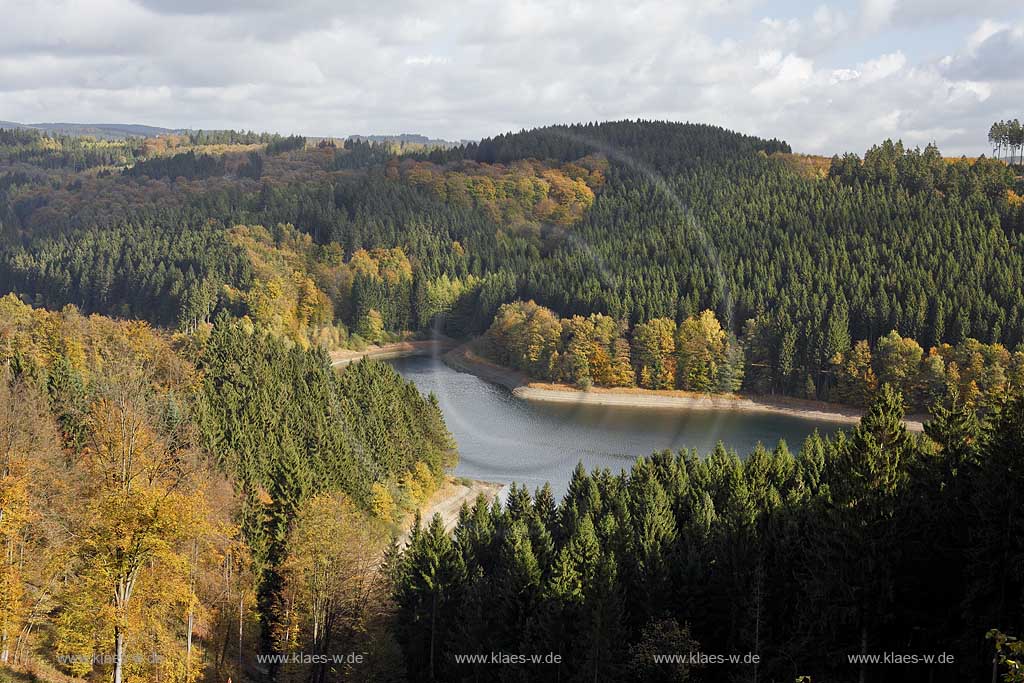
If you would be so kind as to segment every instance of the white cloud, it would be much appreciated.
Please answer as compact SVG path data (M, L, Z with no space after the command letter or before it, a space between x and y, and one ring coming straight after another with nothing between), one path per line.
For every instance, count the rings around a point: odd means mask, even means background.
M948 74L952 77L980 81L997 82L1018 82L1022 80L1021 66L1024 62L1024 22L1016 26L1006 23L984 20L967 40L967 48L962 54L948 57L942 64Z
M399 0L395 2L299 0L286 4L270 0L0 0L5 25L0 47L0 120L126 121L172 126L247 128L322 134L416 131L451 138L474 137L546 123L641 116L704 121L789 141L798 149L812 152L861 151L884 136L903 136L915 145L931 134L950 153L982 151L989 122L1006 116L1024 100L1024 38L1018 25L992 1L865 0L854 8L822 2L792 16L767 16L757 0L593 2L533 0L498 4L477 0ZM923 27L963 16L972 5L989 19L972 23L957 41L940 43L949 57L940 61L904 42L894 27L913 22Z
M857 70L859 76L865 83L869 83L881 80L892 76L900 71L906 64L906 58L901 51L896 53L886 54L858 65Z
M877 28L888 24L891 20L896 7L896 0L863 0L862 13L865 23L870 27Z
M759 62L759 68L770 73L769 77L756 84L750 92L764 101L764 105L777 106L788 103L806 101L806 88L814 76L813 62L790 53L781 58L776 51L763 56Z
M442 65L450 63L450 59L448 57L433 55L423 55L421 56L409 56L403 61L407 65L417 65L421 66Z
M862 22L869 28L876 29L891 25L910 28L918 28L960 18L972 18L991 13L1006 14L1014 9L1012 1L1002 0L861 0L860 12Z
M975 31L971 33L967 40L966 47L971 51L975 50L991 37L1012 27L1007 23L994 21L990 19L984 19Z
M842 69L836 69L832 71L829 81L830 85L835 85L847 81L852 81L860 78L861 74L857 69L844 68Z
M841 10L837 10L825 5L819 5L815 10L812 16L813 25L816 32L830 37L846 31L849 27L849 21L845 13Z
M901 110L894 110L872 118L868 125L880 131L884 132L886 136L893 136L898 137L900 132L899 126L901 114Z

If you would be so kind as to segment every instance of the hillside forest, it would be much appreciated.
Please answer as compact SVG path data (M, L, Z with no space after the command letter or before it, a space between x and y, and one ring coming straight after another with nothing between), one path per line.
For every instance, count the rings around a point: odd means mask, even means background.
M1013 122L992 127L993 157L953 158L891 140L830 158L795 154L788 143L699 124L639 120L550 126L456 145L217 131L107 140L22 129L0 131L0 680L24 681L575 681L1018 680L1024 630L1024 477L1024 184ZM849 404L865 411L859 425L833 437L733 451L654 453L621 472L576 470L565 498L514 486L500 502L465 505L453 530L415 513L443 484L458 456L438 404L384 363L364 361L336 371L327 352L442 334L474 343L494 360L540 380L576 386L789 396ZM955 664L909 670L854 662L846 656L884 651L955 652ZM557 663L532 667L458 661L462 654L495 652L557 654ZM758 661L738 664L654 660L663 653L758 652ZM905 430L908 410L927 421L923 435Z
M358 347L437 329L458 337L483 334L503 303L532 300L562 316L609 316L631 344L636 326L667 318L675 327L709 309L739 346L731 366L742 361L741 390L849 402L851 391L837 390L842 372L861 341L875 354L880 340L893 332L922 348L922 358L934 358L926 373L947 374L953 354L944 347L984 346L982 363L1004 367L1024 338L1020 246L1024 207L1013 167L989 158L945 160L933 145L921 151L886 140L862 157L848 154L812 164L781 142L751 138L708 126L650 121L548 127L454 147L396 152L392 145L355 140L313 147L298 139L234 133L196 134L167 141L75 143L81 148L123 148L125 164L140 150L152 149L145 161L122 167L103 154L60 166L56 140L28 130L6 133L6 163L0 181L1 288L35 305L56 309L70 303L83 310L189 331L222 311L267 326L301 346ZM660 378L653 384L706 387L707 383Z

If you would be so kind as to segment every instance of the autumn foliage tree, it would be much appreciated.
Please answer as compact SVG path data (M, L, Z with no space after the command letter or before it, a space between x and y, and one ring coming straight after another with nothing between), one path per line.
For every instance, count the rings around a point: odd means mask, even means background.
M71 631L84 626L95 630L99 624L106 624L107 636L100 639L100 655L108 652L103 644L110 644L114 683L121 683L127 671L143 671L151 666L180 681L198 675L199 668L190 669L184 656L189 633L183 633L183 620L169 616L179 610L186 613L193 599L189 575L189 549L202 535L207 512L196 470L195 454L176 448L157 433L148 382L133 368L111 378L108 390L90 407L89 444L80 461L85 503L79 523L81 544L75 553L78 577L64 590L64 599L75 608L98 604L103 606L87 624L65 622L62 642L66 648L76 637Z
M736 338L724 330L712 311L689 317L677 326L671 319L661 318L638 324L632 330L609 316L597 313L561 319L551 310L530 301L505 304L500 309L484 338L485 351L496 361L525 371L535 377L587 387L592 386L624 387L637 386L649 389L681 389L705 392L735 392L741 387L744 369L744 352Z
M45 399L25 377L14 378L8 368L0 367L0 664L10 664L16 657L18 645L24 645L23 629L32 612L33 596L26 589L26 583L39 567L26 563L27 554L43 552L45 540L40 504L42 500L42 484L51 474L59 456L59 438L55 422L49 413Z
M175 353L167 337L142 324L83 317L71 308L59 313L34 310L9 298L0 300L0 427L5 465L0 483L0 532L6 561L0 565L0 622L6 664L30 668L39 656L75 675L191 681L203 674L214 624L234 623L233 635L251 622L251 582L246 551L238 546L239 535L233 521L235 494L196 446L196 433L186 402L193 391L191 365ZM227 640L215 658L223 671L239 671L235 661L223 666ZM233 637L231 651L240 653L242 643ZM42 634L50 646L39 650ZM226 574L233 578L225 583L216 579Z
M373 648L364 639L373 622L387 606L381 564L389 538L386 526L360 510L343 494L325 494L310 499L300 512L290 533L288 544L290 554L280 570L285 584L280 597L285 615L276 634L279 651L329 656L337 652L361 652ZM348 680L355 664L349 661L331 665L325 662L291 667L284 674L286 678L317 681Z

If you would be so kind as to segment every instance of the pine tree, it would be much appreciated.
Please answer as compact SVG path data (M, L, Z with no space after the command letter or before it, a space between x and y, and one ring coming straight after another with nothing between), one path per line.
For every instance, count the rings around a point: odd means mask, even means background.
M553 531L556 520L557 508L553 493L550 484L546 482L544 485L535 491L533 503L534 511L536 517L546 528L549 532Z
M74 451L84 446L86 432L86 396L84 384L80 375L71 365L67 358L62 355L57 357L50 367L47 376L47 389L53 411L57 418L66 446Z
M634 611L633 619L642 622L656 615L657 606L668 592L669 570L671 555L677 533L675 518L667 495L656 475L654 466L648 460L641 458L633 465L629 482L629 511L633 526L631 543L632 559L635 563L629 585L636 590L635 597L631 596L629 603Z
M920 455L903 422L903 401L898 391L890 385L884 385L861 422L837 449L837 458L829 482L835 506L826 512L824 519L832 535L829 546L836 555L831 561L850 568L838 587L840 594L849 596L849 603L836 608L849 610L845 624L852 630L850 646L860 652L870 652L876 632L882 628L891 612L902 539L907 530L899 527L896 518L899 499L908 481L908 473Z
M535 620L541 596L542 571L534 553L527 524L520 520L512 520L502 540L494 570L489 578L493 593L490 597L496 610L490 616L496 626L498 642L503 651L527 651L531 647L538 646Z
M447 664L443 658L448 638L456 632L456 615L459 602L459 589L466 577L466 568L458 551L445 530L440 516L435 515L428 527L413 537L395 589L403 626L400 634L407 661L420 680L447 680Z
M968 583L965 618L972 626L971 633L979 633L991 627L1008 631L1021 629L1019 598L1024 587L1020 574L1010 568L1021 566L1024 556L1024 516L1020 514L1024 497L1024 473L1021 466L1024 456L1024 398L1017 396L996 408L990 419L991 438L986 439L979 455L980 466L973 472L968 466L965 473L970 489L966 504L971 535L967 547L968 562L965 571ZM967 440L960 436L954 440L954 449L963 457L972 458L970 434L974 427L967 416Z

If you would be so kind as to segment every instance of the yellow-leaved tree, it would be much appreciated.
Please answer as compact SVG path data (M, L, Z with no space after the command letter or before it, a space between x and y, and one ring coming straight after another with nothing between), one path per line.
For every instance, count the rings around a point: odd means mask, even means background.
M197 476L195 453L184 447L171 447L155 427L163 398L156 396L142 373L134 369L115 376L89 411L89 444L76 464L82 475L80 518L76 519L78 543L74 556L73 574L63 595L64 610L58 624L58 649L76 674L98 666L111 667L114 683L121 683L127 676L176 681L193 681L199 673L191 640L197 605L194 576L198 545L206 536L205 521L209 516Z
M31 610L32 596L26 594L25 585L33 567L26 567L27 558L36 557L34 523L39 517L37 508L38 488L35 483L46 478L46 469L59 452L57 427L47 411L45 401L34 387L21 380L15 380L8 368L0 368L0 663L7 664L13 660L15 644ZM58 549L51 547L49 552L56 553Z
M388 543L388 533L384 524L361 511L343 494L324 494L312 498L300 512L289 537L289 556L281 568L284 584L281 598L286 615L276 636L279 649L317 655L358 652L357 641L368 628L368 624L387 602L385 581L380 565ZM311 670L285 670L284 678L301 677L306 680L321 681L346 676L346 668L358 665L353 660L329 663L313 663Z
M698 317L690 316L679 325L676 337L677 371L677 383L680 388L692 391L709 392L715 390L720 367L726 363L727 336L713 311L705 310Z

